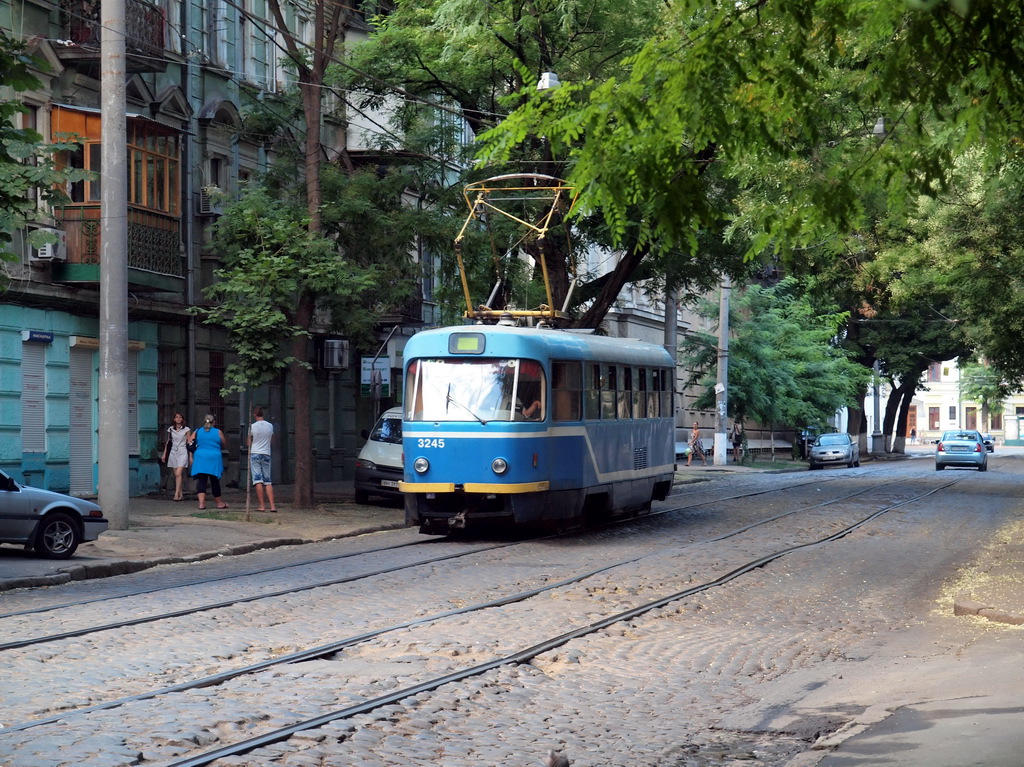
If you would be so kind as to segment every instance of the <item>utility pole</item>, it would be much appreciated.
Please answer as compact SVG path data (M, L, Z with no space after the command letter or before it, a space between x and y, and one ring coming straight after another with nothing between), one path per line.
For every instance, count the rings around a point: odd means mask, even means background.
M731 288L731 278L725 274L720 288L718 356L716 391L716 408L713 463L717 466L725 466L728 462L727 429L728 395L728 354L729 332L729 304Z
M101 177L101 240L98 409L99 425L98 475L99 500L112 530L128 529L128 429L127 414L128 392L127 369L128 344L127 331L127 208L125 62L126 40L125 0L101 0L100 16L101 36L101 132L102 144Z
M873 366L873 374L874 392L872 442L871 453L874 455L880 455L884 452L883 435L881 430L880 413L880 362L876 359Z
M674 363L677 359L678 353L677 342L678 326L678 289L671 289L666 291L665 299L664 343L664 347L672 358Z

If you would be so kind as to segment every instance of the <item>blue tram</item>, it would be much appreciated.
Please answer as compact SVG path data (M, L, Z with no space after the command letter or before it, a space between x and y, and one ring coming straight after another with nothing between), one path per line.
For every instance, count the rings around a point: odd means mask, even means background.
M405 349L405 402L403 406L404 477L399 486L405 497L406 523L428 534L494 522L565 529L611 516L649 510L652 500L664 500L671 489L674 470L673 359L662 347L633 340L609 338L561 330L509 327L498 325L469 325L424 331L411 338Z

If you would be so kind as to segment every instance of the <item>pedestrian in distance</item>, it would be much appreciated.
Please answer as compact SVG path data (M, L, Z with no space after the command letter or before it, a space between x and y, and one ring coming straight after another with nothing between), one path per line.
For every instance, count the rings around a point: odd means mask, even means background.
M916 427L911 430L910 436L911 440L911 445L916 444L917 433L916 432Z
M206 506L206 490L209 483L218 510L228 508L221 498L220 478L223 472L223 462L222 451L227 449L226 439L222 431L215 426L215 419L211 413L204 416L204 425L190 434L189 440L196 439L196 448L192 457L192 476L196 478L196 490L199 510L204 510Z
M689 441L690 452L687 458L687 466L690 466L694 454L697 454L701 459L704 466L707 466L706 458L700 440L700 431L698 423L694 421Z
M257 511L277 512L274 497L271 475L271 452L274 433L274 428L271 423L265 420L263 408L257 405L253 410L254 421L250 426L248 439L250 459L250 466L252 482L256 489L258 505ZM266 508L265 498L270 508Z
M733 450L733 456L734 462L739 462L741 458L743 435L743 431L739 421L734 421L731 434L731 439Z
M183 413L176 412L172 419L172 425L168 427L166 444L160 459L167 467L173 471L175 486L173 501L183 501L183 493L184 471L190 465L191 456L187 449L187 442L190 432L189 428L185 424Z

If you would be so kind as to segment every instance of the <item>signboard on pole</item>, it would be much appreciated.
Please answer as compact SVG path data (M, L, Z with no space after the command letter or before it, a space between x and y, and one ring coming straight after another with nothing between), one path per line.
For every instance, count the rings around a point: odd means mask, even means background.
M385 356L376 358L368 357L361 357L361 370L360 389L362 397L373 397L377 399L384 397L390 397L391 381L391 372L389 358Z

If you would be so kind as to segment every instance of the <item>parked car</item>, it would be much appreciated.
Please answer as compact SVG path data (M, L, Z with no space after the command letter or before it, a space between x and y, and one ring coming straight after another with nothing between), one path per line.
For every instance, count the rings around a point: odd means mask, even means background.
M809 468L813 470L828 465L844 464L851 468L860 465L859 445L847 433L830 433L817 436L809 449Z
M367 439L356 460L354 484L355 491L354 498L357 503L366 503L370 495L376 495L392 500L396 500L402 497L398 487L403 475L402 408L398 407L387 410L382 414L371 432L362 432Z
M95 541L108 527L108 521L104 518L100 506L88 500L21 484L0 470L0 543L20 544L33 549L41 556L52 559L65 559L71 557L82 542Z
M991 434L982 434L983 443L989 453L994 453L994 440Z
M986 471L988 450L985 445L981 434L973 430L946 430L936 445L935 460L935 470L942 470L949 466L962 466L976 468L980 471Z

